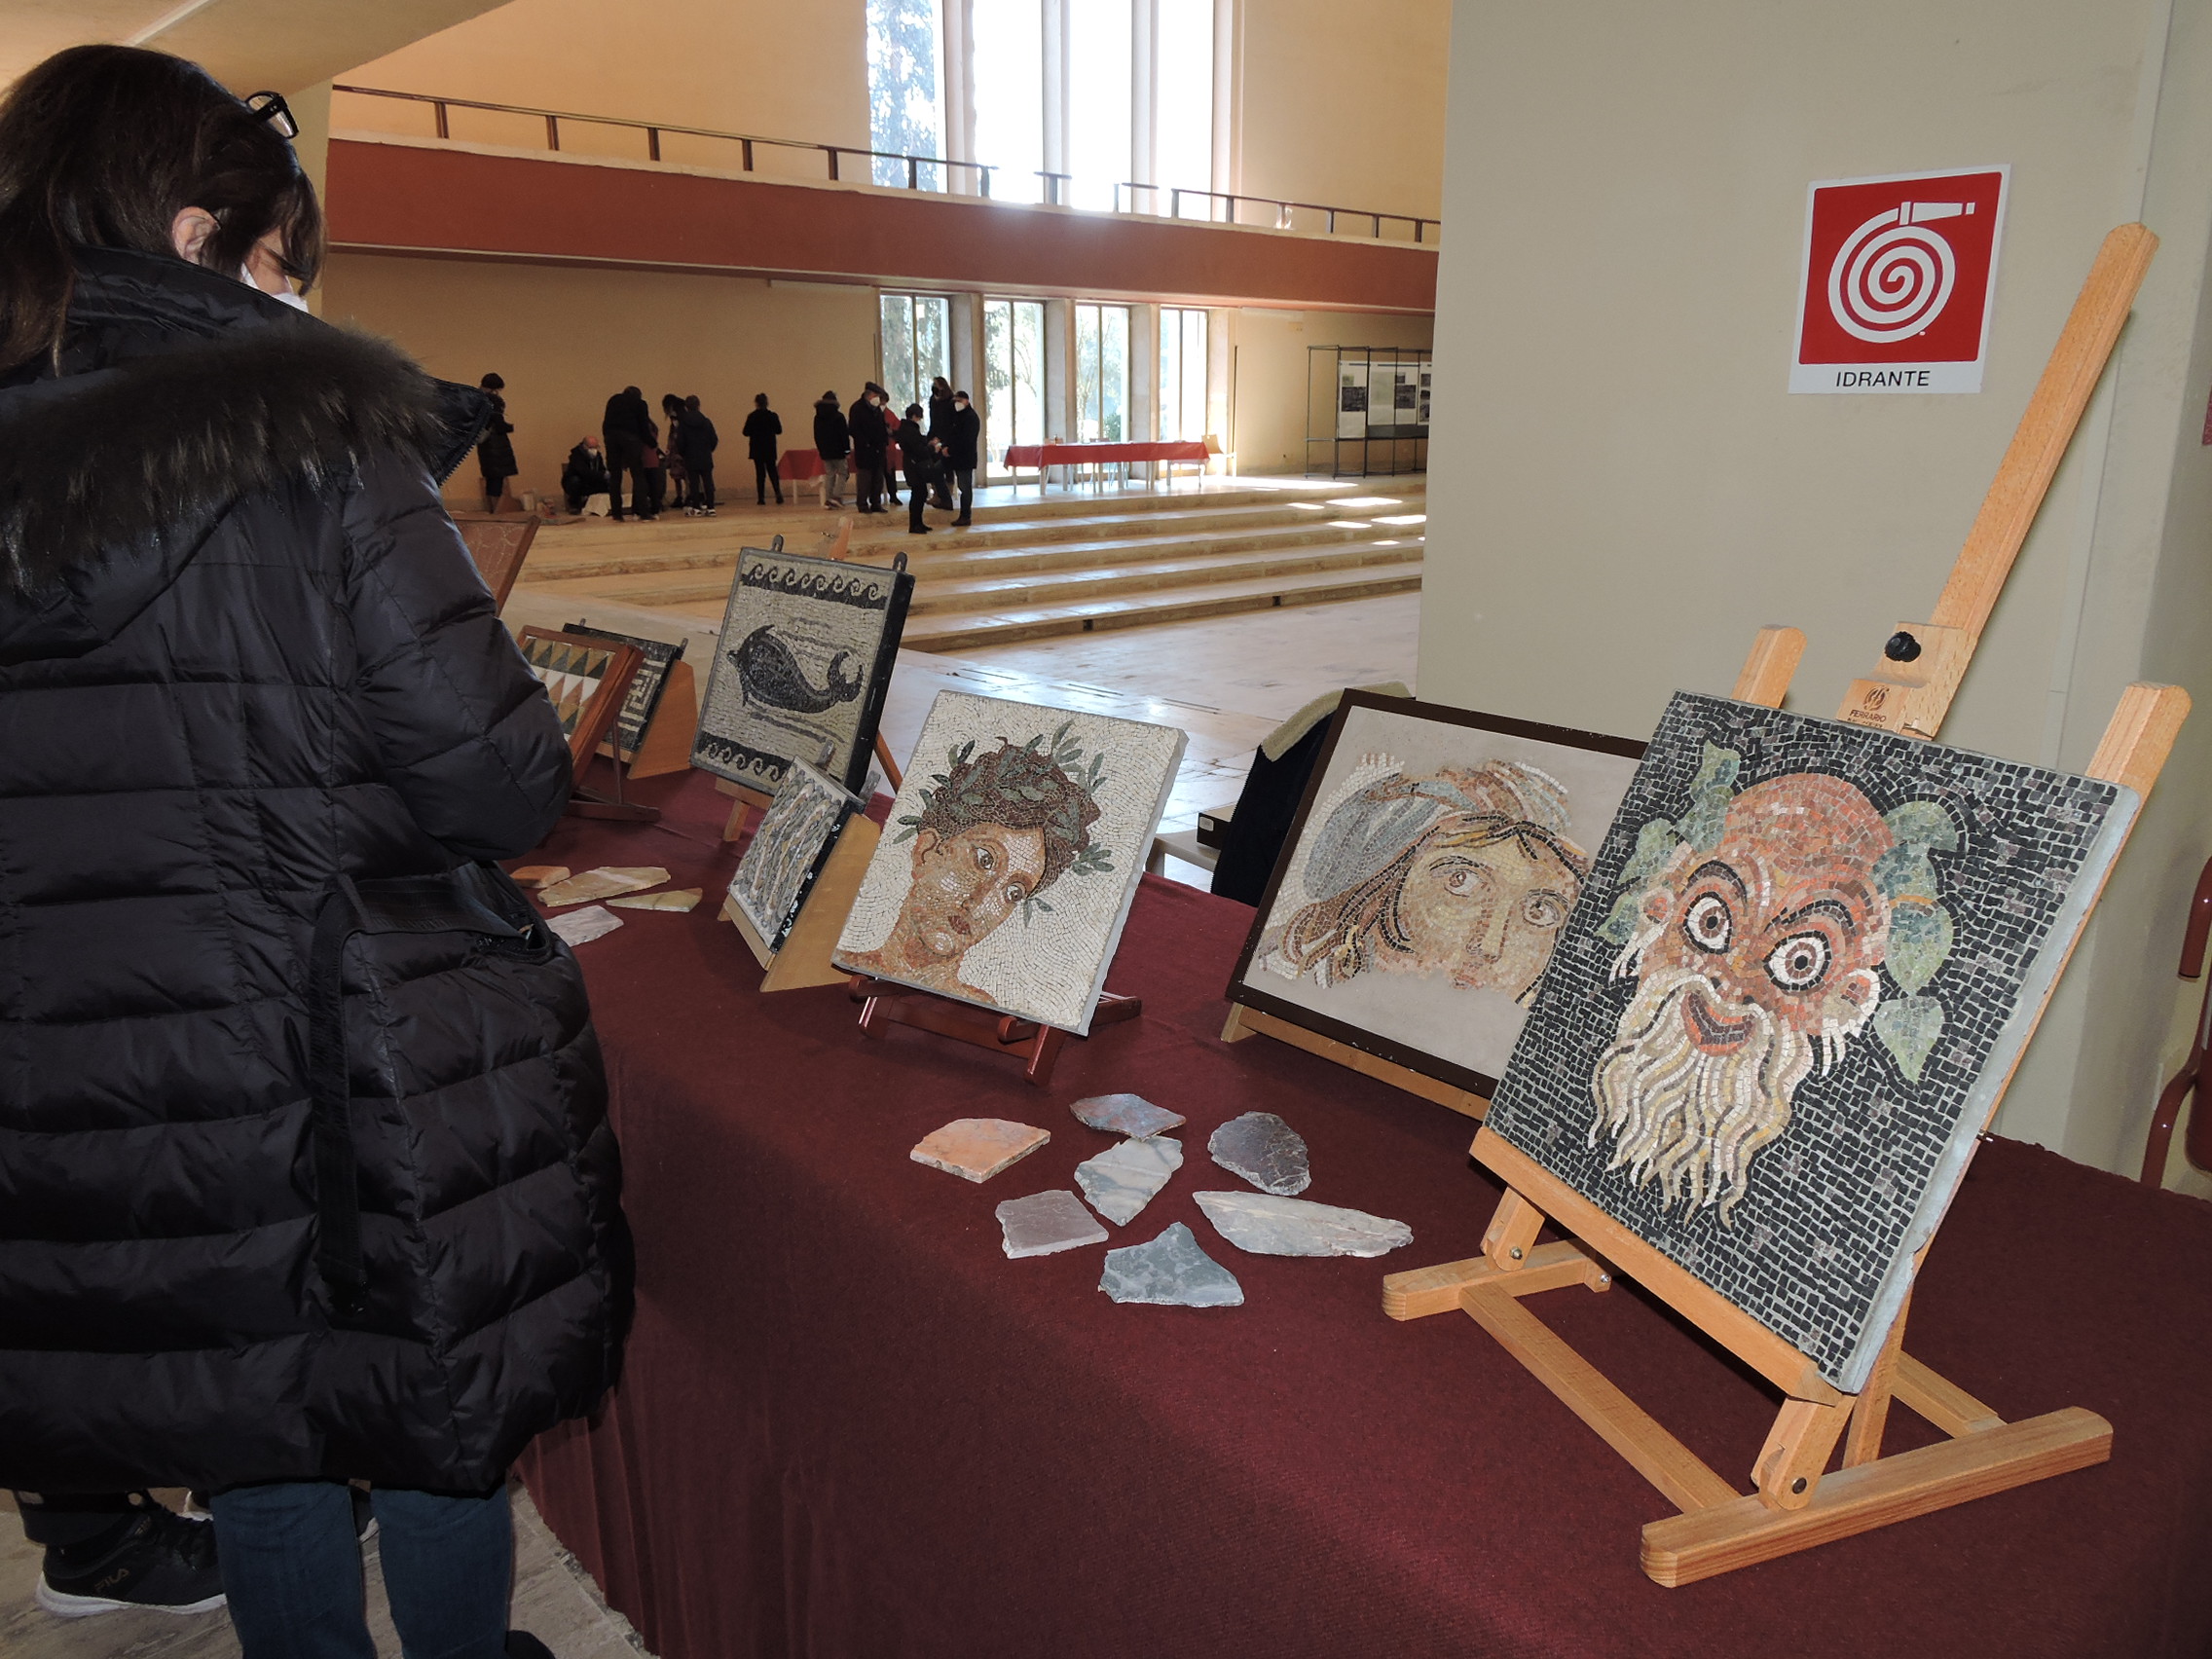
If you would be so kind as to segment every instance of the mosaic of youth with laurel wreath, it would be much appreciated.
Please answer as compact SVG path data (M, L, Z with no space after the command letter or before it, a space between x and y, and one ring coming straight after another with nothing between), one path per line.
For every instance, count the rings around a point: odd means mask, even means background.
M902 571L747 547L740 555L706 687L692 764L766 793L775 792L793 758L815 765L844 788L858 793L866 781L875 732L914 579Z
M837 966L1083 1033L1087 1031L1188 740L1180 729L944 690L935 700L832 957Z
M1487 1125L1814 1360L1831 1382L1855 1390L1907 1283L1908 1258L1939 1221L2003 1074L1987 1063L2016 1010L2031 1017L2139 801L2116 786L1835 722L1682 692L1669 706L1559 944L1489 1115ZM1817 873L1753 940L1766 870ZM1749 1115L1720 1134L1710 1131L1729 1086ZM1756 1064L1728 1073L1726 1045L1763 1043ZM1780 1015L1754 1024L1752 976Z

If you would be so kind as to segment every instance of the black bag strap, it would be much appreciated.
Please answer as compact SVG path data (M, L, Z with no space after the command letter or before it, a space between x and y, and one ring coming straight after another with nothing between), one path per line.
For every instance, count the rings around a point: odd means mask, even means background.
M466 932L502 940L533 939L548 933L541 917L503 872L492 866L471 865L444 874L358 882L341 875L326 893L316 912L308 973L309 1076L317 1218L316 1264L337 1316L356 1317L365 1309L367 1278L361 1244L357 1156L350 1119L350 1080L344 1020L344 961L348 943L357 934L413 934Z

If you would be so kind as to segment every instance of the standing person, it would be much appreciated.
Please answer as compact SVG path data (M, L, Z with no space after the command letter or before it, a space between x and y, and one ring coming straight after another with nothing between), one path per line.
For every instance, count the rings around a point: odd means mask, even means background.
M930 534L929 528L923 521L923 511L931 488L941 472L941 453L939 446L927 436L920 423L924 412L920 404L909 404L897 430L896 442L903 458L908 488L909 534Z
M653 501L647 494L646 450L657 442L657 432L640 388L633 385L609 398L604 415L602 433L609 477L610 516L616 523L623 520L623 477L627 473L631 480L631 510L639 520L650 520L654 515Z
M853 465L858 476L858 511L862 514L879 514L885 511L884 493L888 454L888 434L875 400L878 388L870 382L854 404L848 427Z
M685 413L682 399L670 392L661 399L665 428L666 444L663 460L666 476L673 489L672 506L688 514L691 510L691 497L687 467L684 463L681 430Z
M756 504L765 504L767 490L773 486L777 505L783 504L777 462L777 440L782 430L780 418L771 411L766 393L756 393L754 401L755 407L743 423L742 433L748 439L750 457L755 466L756 487Z
M975 471L977 467L981 424L979 415L972 406L968 392L962 390L954 393L942 443L946 466L958 488L959 498L958 516L954 522L956 529L972 526Z
M901 424L900 417L892 410L889 392L881 386L871 386L875 416L884 427L887 460L884 474L886 498L889 509L896 509L901 503L898 486L899 459L896 447L897 432Z
M929 401L928 435L941 447L946 446L951 424L955 398L953 389L945 377L940 376L933 379ZM949 480L940 472L938 482L933 487L933 502L940 508L950 510L953 504L949 492Z
M569 512L581 515L591 496L608 491L608 475L599 437L587 435L570 452L562 475L562 485Z
M222 1580L245 1659L364 1659L371 1654L349 1479L370 1479L393 1617L410 1656L543 1652L506 1630L513 1552L504 1472L533 1435L591 1409L611 1381L629 1315L629 1249L600 1057L574 959L490 860L523 853L560 818L571 771L558 718L502 626L437 493L482 431L490 400L432 381L393 348L291 309L323 257L322 218L280 97L237 98L193 64L151 51L96 44L63 51L25 74L0 103L0 961L40 965L1 996L0 1481L46 1494L174 1484L208 1492ZM113 1573L93 1579L86 1601L129 1587ZM399 941L380 927L437 924Z
M682 460L690 478L692 512L700 516L716 516L717 510L714 478L714 454L719 444L719 435L712 420L703 413L700 397L693 393L684 399L680 435Z
M825 469L825 508L842 508L852 445L849 425L833 390L827 390L815 403L814 433L816 448Z
M483 479L487 512L497 512L499 500L504 497L507 482L519 471L510 435L515 428L506 419L503 395L504 379L497 373L488 373L479 382L480 388L489 394L492 408L491 417L476 450Z

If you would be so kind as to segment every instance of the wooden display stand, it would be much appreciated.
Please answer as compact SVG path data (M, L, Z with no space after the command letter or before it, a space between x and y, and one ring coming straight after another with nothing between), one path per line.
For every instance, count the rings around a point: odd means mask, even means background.
M862 813L852 813L838 832L836 843L816 878L780 948L771 948L735 902L726 898L720 915L737 927L765 972L760 989L778 991L842 982L852 978L849 973L832 965L830 957L881 834L879 827Z
M1382 1310L1400 1321L1460 1309L1472 1317L1683 1513L1643 1528L1641 1564L1649 1576L1668 1587L1687 1583L2107 1459L2112 1425L2078 1407L2012 1423L1902 1351L1908 1303L1898 1312L1865 1387L1854 1397L1827 1384L1810 1359L1486 1126L1473 1141L1472 1156L1507 1183L1475 1259L1386 1276ZM1930 624L1904 624L1890 640L1875 677L1853 683L1838 718L1931 740L1936 732L2043 496L2099 376L2157 240L2142 225L2124 225L2109 236L2019 426ZM1785 1395L1745 1494L1718 1475L1523 1306L1521 1298L1574 1284L1604 1292L1618 1273L1633 1277ZM2185 690L2139 683L2127 688L2086 773L2148 794L2190 707ZM1805 644L1797 629L1773 627L1761 631L1732 693L1737 700L1779 708ZM1885 1457L1880 1445L1892 1401L1903 1404L1950 1437L1939 1444ZM1548 1222L1568 1237L1539 1247L1536 1236ZM1841 1467L1826 1467L1840 1440Z
M600 750L624 765L632 781L689 769L691 750L698 721L698 702L695 677L690 663L679 658L669 666L661 696L635 751L617 751L610 741Z
M1037 1087L1049 1087L1059 1054L1072 1033L912 987L851 975L853 997L864 1004L859 1023L865 1034L887 1024L902 1024L1024 1059L1024 1079ZM1142 1014L1142 999L1104 991L1090 1020L1092 1029L1137 1017Z
M1487 1115L1490 1102L1485 1096L1380 1057L1334 1039L1312 1032L1266 1012L1235 1004L1221 1034L1224 1042L1238 1042L1259 1034L1267 1036L1480 1121Z
M450 515L462 535L463 543L495 600L496 608L503 608L542 521L535 514L520 517L507 513L456 512Z

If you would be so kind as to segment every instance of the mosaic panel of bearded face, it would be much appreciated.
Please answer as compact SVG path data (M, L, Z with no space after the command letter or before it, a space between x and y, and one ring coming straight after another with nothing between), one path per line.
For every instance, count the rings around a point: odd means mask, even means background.
M1665 1204L1716 1205L1724 1225L1746 1190L1751 1159L1788 1127L1792 1093L1816 1065L1829 1070L1871 1017L1882 994L1878 969L1887 954L1892 910L1875 880L1874 864L1895 842L1881 816L1860 789L1836 777L1799 772L1748 788L1729 804L1716 845L1679 847L1641 901L1639 929L1613 970L1639 985L1593 1075L1593 1146L1602 1132L1615 1137L1608 1168L1626 1167L1638 1183L1657 1182Z

